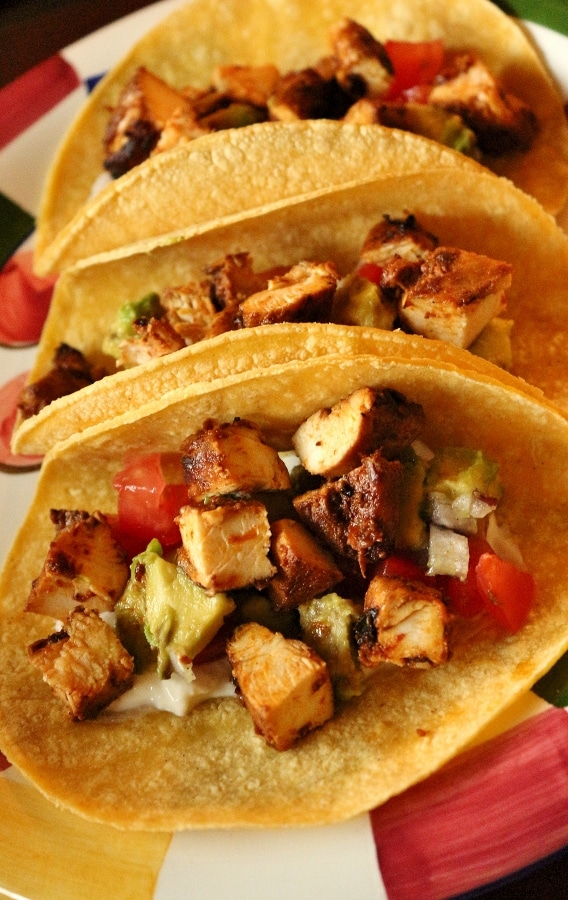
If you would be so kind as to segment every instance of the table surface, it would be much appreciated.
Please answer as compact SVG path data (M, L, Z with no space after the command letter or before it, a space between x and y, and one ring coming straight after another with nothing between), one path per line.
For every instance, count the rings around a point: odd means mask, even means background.
M0 0L0 89L27 70L72 42L122 16L149 5L154 0L115 0L108 4L99 0ZM540 865L534 870L510 883L484 893L485 900L568 900L568 853L563 853Z

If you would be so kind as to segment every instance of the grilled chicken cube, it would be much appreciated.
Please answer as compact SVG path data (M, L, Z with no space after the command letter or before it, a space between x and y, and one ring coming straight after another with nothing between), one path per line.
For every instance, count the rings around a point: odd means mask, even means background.
M266 507L257 500L228 500L216 505L189 505L182 507L176 520L179 525L183 546L178 550L177 561L180 566L192 580L211 593L223 592L254 585L262 586L276 571L269 558L271 532Z
M393 79L394 71L389 57L383 45L373 37L367 29L350 18L343 18L330 29L329 35L334 55L337 59L336 78L340 85L350 94L356 97L381 97L386 93Z
M62 620L77 605L104 611L111 611L122 594L130 575L128 555L114 538L107 518L99 512L91 514L82 511L52 510L51 517L57 529L40 574L33 582L26 608L29 612L40 613Z
M360 263L373 263L379 266L384 266L396 256L408 261L419 261L430 251L434 250L437 246L438 242L436 237L421 226L412 214L403 219L396 219L386 215L369 231L366 237L360 255Z
M488 322L501 312L505 305L505 293L512 281L512 267L508 262L494 260L485 256L456 248L439 247L420 262L410 263L395 259L384 268L381 279L383 289L400 290L399 310L400 318L411 331L427 338L437 339L465 349L476 339Z
M299 120L329 118L339 118L345 111L343 105L338 105L338 93L337 84L332 80L325 79L316 68L309 67L300 71L287 73L279 78L274 91L268 102L269 115L271 119L286 122L293 122Z
M214 304L221 309L230 307L241 302L250 295L266 288L269 279L262 273L254 273L251 256L248 252L227 255L219 262L207 267L205 271L210 281L210 291Z
M525 151L529 149L538 131L538 123L533 111L518 98L505 90L480 60L468 55L463 55L455 59L450 65L450 70L442 74L430 92L428 102L458 114L475 133L480 147L487 154L498 155L514 151Z
M213 83L218 90L227 94L234 100L248 102L259 107L266 106L275 89L280 76L277 68L271 64L257 66L237 65L220 65L213 71Z
M150 318L140 318L133 323L134 337L124 339L120 343L117 365L126 368L144 364L152 360L184 348L186 344L183 338L166 319L152 317Z
M174 329L183 339L186 345L200 341L216 316L217 312L210 298L209 282L204 280L191 282L179 286L167 288L160 298L161 305L165 311L167 320Z
M290 478L286 466L274 448L264 442L260 433L254 425L244 420L237 419L233 422L204 428L184 441L181 448L183 470L189 498L194 501L200 501L212 495L223 495L235 493L249 494L261 491L284 490L290 488Z
M188 106L183 106L174 110L165 122L159 133L159 137L149 155L153 156L171 149L177 145L191 141L214 130L203 120L198 120L193 109Z
M444 663L448 657L447 631L449 615L440 592L419 581L377 575L372 580L366 592L364 603L364 615L356 627L356 639L359 646L359 658L363 666L373 667L383 662L389 662L399 666L430 668Z
M238 627L227 645L227 652L239 695L252 718L256 731L261 734L269 745L280 751L289 750L296 741L331 718L334 712L333 690L326 664L317 654L301 641L286 638L256 623L249 623Z
M309 322L326 321L330 319L332 302L339 276L332 263L312 263L304 261L291 267L288 272L269 281L266 289L250 296L240 304L240 316L244 328L283 322Z
M61 343L56 349L53 359L52 366L46 375L25 387L20 396L18 407L25 419L33 416L56 399L68 395L89 385L95 380L93 370L81 352L65 343Z
M114 177L118 177L148 157L158 142L163 127L173 114L187 106L187 101L181 93L168 85L161 79L143 67L139 67L130 81L123 90L108 122L103 141L106 156L104 164Z
M403 473L403 467L399 460L388 461L377 451L363 459L361 465L342 477L294 498L294 506L301 519L318 538L328 544L332 550L341 556L357 560L361 571L364 575L368 563L384 558L393 547L398 526Z
M304 468L311 473L331 478L343 475L361 463L362 457L378 448L387 459L396 456L420 435L424 422L424 414L420 405L409 402L401 395L391 390L378 391L371 388L361 388L330 408L319 410L302 423L292 438L294 448Z
M28 647L28 655L33 665L42 673L44 681L49 685L57 696L68 705L71 717L77 720L93 717L102 709L131 687L134 679L134 660L118 639L113 629L94 612L79 607L70 613L64 629L34 643Z
M343 575L331 556L300 523L292 519L280 519L272 524L271 559L277 570L267 587L269 597L276 610L295 608L301 604L321 595L343 579Z

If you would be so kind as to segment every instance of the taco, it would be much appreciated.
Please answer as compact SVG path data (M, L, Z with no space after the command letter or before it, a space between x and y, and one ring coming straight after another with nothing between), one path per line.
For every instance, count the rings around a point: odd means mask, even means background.
M494 170L510 178L554 213L563 207L568 187L568 134L561 97L530 41L517 24L486 0L457 4L441 0L426 5L418 0L394 8L391 3L361 2L306 3L301 0L255 0L244 5L234 0L202 0L182 6L146 35L98 86L66 136L51 169L42 202L36 238L38 271L54 264L42 258L56 235L87 202L99 183L106 151L108 167L117 174L146 156L213 130L269 119L334 118L396 125L471 151ZM484 110L481 127L477 120L481 106ZM147 168L150 184L156 167ZM491 137L482 138L486 124ZM254 192L245 195L249 204Z
M472 331L458 341L500 363L559 403L566 403L565 273L568 262L568 239L535 201L504 180L475 168L439 167L418 172L411 163L409 173L356 182L306 198L292 199L226 220L215 220L161 246L150 242L80 264L60 277L26 394L27 416L15 431L14 446L21 453L42 453L56 441L183 384L325 352L372 353L369 327L404 328L405 334L390 335L398 345L408 338L408 355L446 354L456 338L451 329L431 330L432 314L420 322L401 322L391 298L405 295L401 287L407 276L421 269L416 260L401 271L401 241L435 263L450 259L441 248L457 248L471 264L483 257L482 274L500 273L481 305L491 321L475 319L481 335L474 340ZM386 225L392 226L396 263L388 265L360 267L365 240ZM248 311L260 297L264 309L271 297L294 295L296 289L309 303L242 320L243 298ZM298 126L317 143L322 134L345 126L318 123ZM117 373L117 348L124 361L140 363ZM63 356L63 370L70 353L69 374L53 364L54 357ZM73 393L75 387L93 380L97 369L108 375ZM309 273L316 273L325 290L317 293ZM465 302L466 319L479 305ZM388 271L387 304L381 282ZM162 308L170 302L174 305L169 320ZM215 306L211 306L211 278L215 281ZM494 348L481 346L491 333ZM193 318L193 311L205 309L204 318ZM291 285L292 271L299 277L295 288ZM471 354L468 365L475 368L479 364ZM507 309L500 309L503 290ZM420 139L405 135L411 144ZM430 251L434 237L439 247Z
M468 744L484 725L536 681L568 647L566 620L568 593L563 557L568 500L565 460L568 432L566 417L516 386L439 361L395 358L384 355L321 358L289 363L184 388L58 446L46 458L34 502L8 558L1 583L0 746L7 757L53 801L91 819L133 829L321 824L344 819L376 806L436 770ZM112 483L128 492L149 455L161 454L164 471L183 457L182 489L178 539L168 539L154 514L151 532L162 539L161 547L143 531L125 558L125 518ZM175 682L194 674L203 700L187 714L146 708L132 686L134 665ZM206 538L195 555L193 516L238 517L237 565L212 563ZM295 578L276 542L289 520L305 534L292 547L310 548L309 570L322 578ZM168 594L169 611L161 608L151 585L164 568L169 585L184 583L208 621L190 621L187 603ZM197 670L230 664L241 698L230 696L229 680L206 687ZM471 585L466 574L477 558L475 584L486 585L484 607L470 608L461 589ZM509 606L493 565L513 579L516 602ZM282 467L279 452L294 448L303 467ZM326 515L310 516L309 510L326 508L334 523L321 547ZM102 682L92 672L100 646L107 664ZM412 605L411 628L401 628L395 613ZM271 530L268 573L264 568L267 549L261 517ZM276 676L266 657L270 648L282 668ZM289 679L288 655L304 675ZM131 696L133 703L118 712L112 705ZM81 652L82 666L69 672L75 653ZM224 451L236 442L239 459ZM289 468L296 498L290 505ZM367 484L364 508L356 499ZM118 630L108 624L113 608Z

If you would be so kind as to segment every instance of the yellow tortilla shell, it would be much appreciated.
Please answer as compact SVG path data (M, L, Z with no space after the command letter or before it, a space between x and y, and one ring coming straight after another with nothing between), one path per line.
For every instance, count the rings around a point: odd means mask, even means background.
M345 357L333 356L289 363L182 389L64 443L47 456L34 501L6 563L0 586L0 748L52 801L91 819L130 829L167 830L197 827L266 826L322 824L348 818L379 804L427 776L453 757L495 716L531 686L568 648L568 577L564 559L568 513L568 421L551 406L525 394L522 384L505 388L497 380L443 363L373 356ZM439 669L407 671L387 666L376 674L364 695L341 709L334 719L283 754L271 749L255 733L249 716L234 698L209 701L184 718L160 712L74 724L26 658L26 645L49 630L49 621L23 612L31 580L40 569L53 530L47 517L51 506L111 510L115 507L110 482L128 450L173 450L208 417L231 421L236 414L257 422L268 438L284 449L300 420L323 405L329 405L361 385L396 388L424 406L427 424L425 438L431 446L464 445L481 448L500 464L505 493L501 513L537 582L537 598L528 622L516 635L507 635L483 617L457 624L452 659Z
M495 162L495 171L505 175L534 196L551 212L559 212L568 194L568 128L559 91L522 28L487 0L430 0L409 0L394 5L386 0L249 0L246 5L237 0L192 0L151 30L99 84L65 137L51 167L42 200L36 237L38 272L57 264L44 256L53 239L88 201L94 184L102 169L102 140L109 111L137 67L142 64L176 87L210 85L213 69L220 64L276 64L282 72L307 67L329 52L327 29L345 15L365 25L377 38L420 41L442 38L447 48L471 50L487 63L492 72L535 111L540 123L539 136L528 154L510 154ZM173 230L192 221L184 207L196 187L188 183L183 196L167 195L166 212L172 215ZM246 207L255 202L252 181L238 189ZM139 236L143 236L152 224L153 212L143 208ZM161 178L161 165L147 167L149 185L157 173ZM325 166L320 174L323 181L327 176ZM264 185L270 190L270 174Z
M185 239L153 248L142 243L121 254L105 254L61 275L29 380L36 380L49 370L54 351L62 340L77 348L97 364L115 365L101 354L101 345L119 307L152 291L202 277L202 268L233 252L250 250L255 268L294 263L301 259L332 260L344 275L356 264L361 246L370 227L386 213L399 217L411 212L445 244L476 251L513 263L513 281L505 315L514 321L512 337L514 372L568 410L568 390L564 373L568 370L568 334L565 327L568 296L568 237L534 200L505 180L484 171L449 167L352 184L328 193L278 204L235 219L216 221L194 229ZM227 334L209 344L203 342L143 366L107 377L89 388L56 401L20 425L15 434L14 449L22 453L43 453L57 441L181 385L307 356L328 352L369 353L371 337L353 335L343 344L345 330L307 326L274 328L256 342L255 334ZM417 337L408 347L413 356L451 353L433 342L423 350L418 348L427 342ZM477 367L480 361L466 355L469 367Z

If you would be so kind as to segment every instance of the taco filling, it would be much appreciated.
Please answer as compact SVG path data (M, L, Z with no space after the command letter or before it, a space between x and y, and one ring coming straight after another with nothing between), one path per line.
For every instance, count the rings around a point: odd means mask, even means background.
M135 692L142 683L166 686L170 710L183 714L204 698L236 692L267 744L283 752L334 716L354 697L361 697L374 674L385 666L411 670L442 667L452 654L454 622L464 617L492 616L505 633L522 629L531 607L535 583L496 512L504 492L497 465L480 450L462 447L428 447L423 441L424 409L395 390L361 387L331 407L314 412L296 430L288 453L277 453L250 421L208 422L184 440L179 453L131 457L112 482L118 493L118 514L52 509L57 532L28 598L27 611L53 617L59 624L50 635L29 646L29 658L76 720L119 712L122 703L145 706ZM170 700L184 695L178 706Z
M399 220L386 215L367 233L354 270L342 279L332 261L301 261L289 266L255 272L251 253L233 253L204 270L204 278L147 294L138 301L121 306L110 331L104 338L102 350L121 369L131 368L203 340L237 329L289 322L319 322L393 330L398 329L463 348L509 371L513 364L510 339L513 322L502 315L505 310L505 295L512 282L512 264L455 247L440 246L436 236L422 227L413 214ZM58 397L65 396L108 373L92 366L80 351L62 343L56 350L51 369L40 379L24 387L19 406L24 418L30 418Z
M104 137L104 168L115 179L149 157L207 133L267 121L291 121L311 119L331 119L364 124L378 124L420 134L480 160L529 150L538 130L537 116L524 102L504 88L481 60L471 53L447 51L441 39L418 42L389 40L382 44L364 26L349 18L343 18L329 30L329 55L312 62L303 70L282 72L274 65L220 65L214 69L212 84L203 90L190 86L179 91L144 67L139 67L124 89L112 113Z

